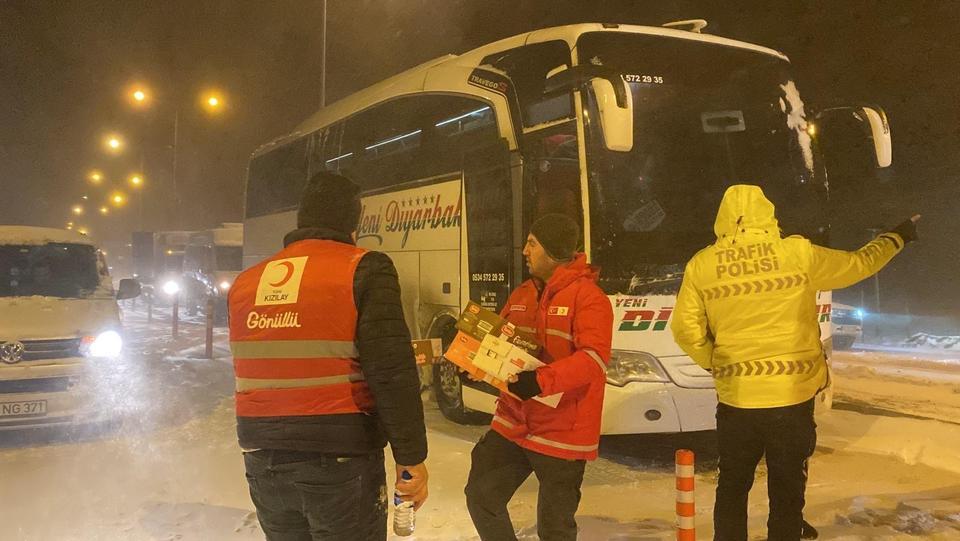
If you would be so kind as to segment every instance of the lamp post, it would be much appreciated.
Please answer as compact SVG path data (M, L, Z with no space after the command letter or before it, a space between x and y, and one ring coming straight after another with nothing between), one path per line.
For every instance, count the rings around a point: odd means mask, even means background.
M174 206L174 219L175 227L180 228L180 211L181 203L178 174L179 163L178 156L180 133L180 106L178 103L174 108L172 154L172 169L171 173L172 195ZM221 92L214 90L207 90L200 95L200 105L209 114L219 114L225 106L225 100ZM149 107L152 97L148 89L142 85L132 85L128 93L130 103L136 108L142 110ZM141 144L141 161L140 172L144 173L143 149L145 145ZM141 210L140 227L143 228L142 211L142 201Z
M143 197L144 179L142 174L134 174L129 177L128 181L132 189L136 191L138 195L138 229L143 230Z

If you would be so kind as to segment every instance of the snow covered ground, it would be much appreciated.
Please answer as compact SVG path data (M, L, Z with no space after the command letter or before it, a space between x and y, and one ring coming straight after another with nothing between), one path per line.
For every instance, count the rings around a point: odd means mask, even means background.
M161 315L149 326L140 311L127 310L125 321L131 346L122 360L96 367L107 420L71 433L0 434L0 540L249 540L262 538L247 492L241 457L235 439L232 406L232 373L224 329L218 329L215 360L202 360L203 334L199 324L184 323L179 340L169 338L169 321ZM960 383L956 364L886 352L846 352L836 355L837 408L820 419L820 444L812 465L806 517L821 529L821 538L849 541L874 540L960 539L960 460L953 456L960 443ZM691 445L701 450L697 479L698 538L708 539L716 477L709 435L689 437L609 437L602 442L602 458L588 465L578 519L582 540L673 540L674 482L671 459L674 447ZM464 506L463 488L469 468L469 451L486 428L456 425L442 418L433 401L426 401L430 446L431 497L418 515L416 541L448 541L477 539ZM535 540L536 481L532 479L522 487L510 506L521 540ZM751 539L763 539L766 510L765 474L762 468L751 498Z

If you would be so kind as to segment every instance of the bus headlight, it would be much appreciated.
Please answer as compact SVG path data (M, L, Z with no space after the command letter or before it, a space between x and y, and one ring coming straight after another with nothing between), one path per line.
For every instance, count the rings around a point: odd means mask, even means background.
M670 380L655 356L644 352L612 350L610 362L607 368L607 383L621 387L630 382L669 382Z
M119 356L122 350L123 342L122 338L118 332L112 330L108 330L99 334L95 337L91 336L87 336L82 339L82 352L85 356L92 357L115 357Z

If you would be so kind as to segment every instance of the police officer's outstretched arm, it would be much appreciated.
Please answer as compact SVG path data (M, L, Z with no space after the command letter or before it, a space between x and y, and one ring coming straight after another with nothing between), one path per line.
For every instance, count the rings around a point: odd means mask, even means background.
M676 342L685 353L690 356L692 360L705 369L711 369L714 343L709 330L705 306L702 295L693 282L692 261L687 264L681 286L679 291L671 325L671 330Z
M883 233L859 249L851 252L826 248L811 244L811 256L809 274L812 286L818 290L830 290L848 287L871 276L880 270L897 254L902 250L905 244L917 239L916 223L921 216L917 215L903 222L888 232Z
M409 332L403 314L398 276L392 261L385 254L370 251L361 260L356 270L354 282L354 298L359 312L356 335L360 366L374 399L379 417L397 464L397 491L406 494L405 499L414 501L418 508L427 497L427 470L423 463L428 453L419 378ZM400 477L405 469L413 479L401 481Z

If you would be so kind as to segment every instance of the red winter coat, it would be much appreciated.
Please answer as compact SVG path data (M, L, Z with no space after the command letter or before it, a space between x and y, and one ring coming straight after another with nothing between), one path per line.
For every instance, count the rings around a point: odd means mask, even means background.
M511 295L500 314L519 327L535 333L544 347L539 359L548 365L537 369L537 379L542 391L541 396L564 392L556 409L534 400L521 401L505 393L501 394L491 428L522 447L546 455L559 458L592 460L597 457L607 366L610 357L613 317L610 301L596 284L598 269L587 264L584 254L578 254L572 262L558 268L544 286L541 281L529 280L520 285Z

